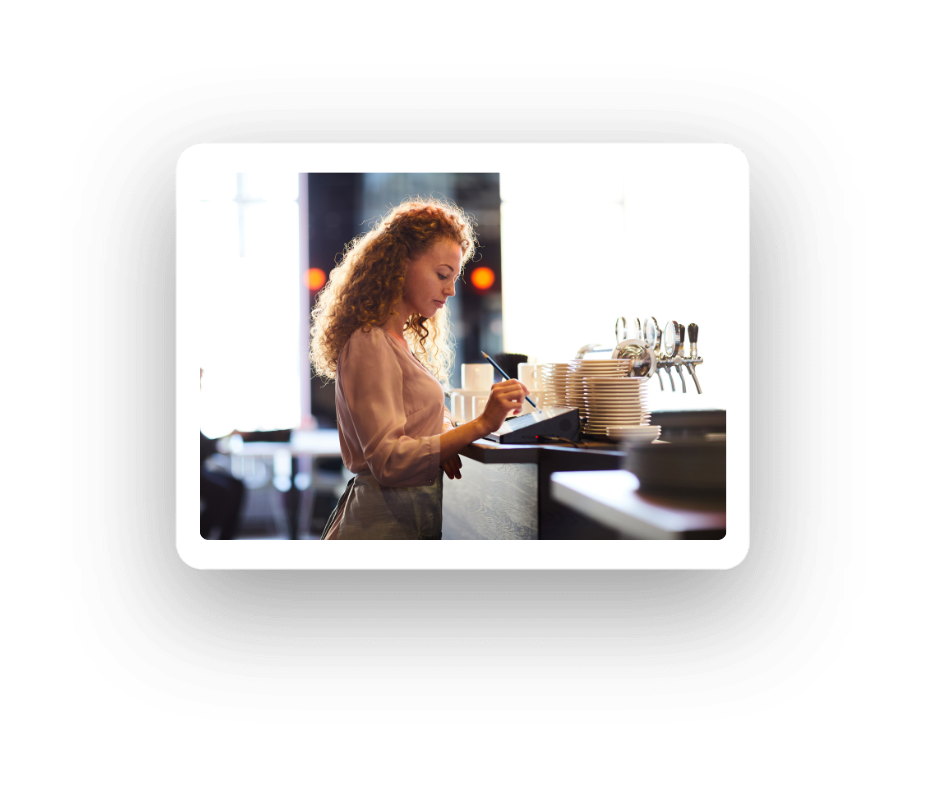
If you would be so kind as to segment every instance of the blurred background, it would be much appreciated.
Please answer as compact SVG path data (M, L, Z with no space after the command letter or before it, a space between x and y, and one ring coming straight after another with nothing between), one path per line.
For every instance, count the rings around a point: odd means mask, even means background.
M714 341L733 332L722 305L722 276L702 250L726 231L714 210L727 211L724 205L710 208L707 184L679 184L665 172L660 184L632 183L629 174L617 170L556 172L547 162L544 171L517 173L302 173L290 172L208 173L187 195L199 231L189 237L199 255L201 310L198 343L203 372L200 411L206 469L244 484L234 538L317 538L350 474L328 446L327 433L336 427L334 385L312 377L308 356L310 309L349 241L363 233L390 208L408 197L434 195L452 200L475 219L479 245L449 304L456 343L456 362L449 386L460 388L460 364L482 362L480 352L525 354L530 362L570 360L588 342L612 349L616 319L656 316L661 327L671 320L703 326L698 349L708 362L699 369L704 394L661 392L655 379L649 384L655 410L724 409L725 382L715 373L733 351L731 341ZM203 534L218 539L221 527L217 522Z

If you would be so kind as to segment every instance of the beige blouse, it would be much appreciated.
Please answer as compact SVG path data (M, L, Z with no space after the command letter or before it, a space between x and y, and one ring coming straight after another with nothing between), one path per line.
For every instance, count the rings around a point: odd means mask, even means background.
M444 393L441 384L398 339L383 329L374 326L367 332L360 329L352 334L338 357L336 373L336 405L339 438L343 463L353 474L368 470L381 485L388 487L422 486L434 483L440 472L440 434L454 427L452 416L444 404Z

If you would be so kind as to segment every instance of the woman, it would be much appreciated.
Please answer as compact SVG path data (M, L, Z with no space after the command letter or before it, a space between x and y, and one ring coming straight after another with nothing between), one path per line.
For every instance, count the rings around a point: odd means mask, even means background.
M336 380L337 421L343 462L354 476L324 528L323 539L441 539L443 472L453 479L461 478L458 450L499 428L508 414L520 412L527 389L515 379L493 385L482 415L456 428L445 405L441 382L448 379L454 358L446 306L465 264L475 253L476 239L469 219L460 208L436 199L406 200L347 246L342 262L333 270L312 311L311 360L317 376Z

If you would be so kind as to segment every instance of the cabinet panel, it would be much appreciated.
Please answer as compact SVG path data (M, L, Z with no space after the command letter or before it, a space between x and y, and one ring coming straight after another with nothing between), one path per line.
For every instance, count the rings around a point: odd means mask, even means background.
M443 507L443 539L538 539L538 476L536 463L502 464L485 464L462 456L461 480L454 480L444 477Z

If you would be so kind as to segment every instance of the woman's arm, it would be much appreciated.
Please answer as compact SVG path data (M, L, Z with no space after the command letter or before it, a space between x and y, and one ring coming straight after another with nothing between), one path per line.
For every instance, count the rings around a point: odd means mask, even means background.
M501 427L507 415L520 412L525 395L529 393L526 387L517 380L508 380L493 385L483 412L479 417L443 433L440 437L440 460L442 464L455 455L467 445L488 435Z

